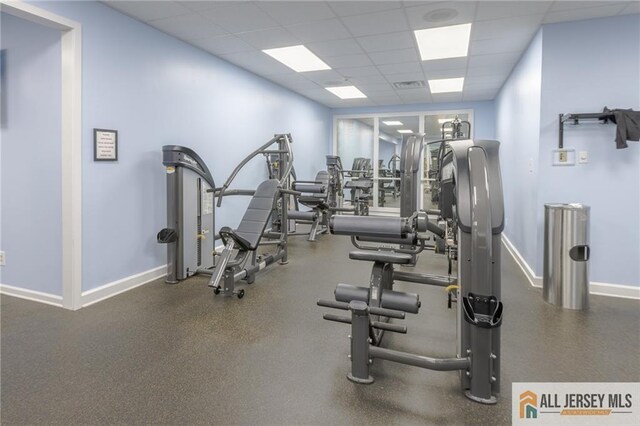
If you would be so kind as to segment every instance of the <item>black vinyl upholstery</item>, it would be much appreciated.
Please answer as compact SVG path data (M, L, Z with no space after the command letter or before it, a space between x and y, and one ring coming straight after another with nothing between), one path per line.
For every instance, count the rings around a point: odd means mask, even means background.
M279 183L274 178L263 182L258 186L240 223L237 229L233 230L227 227L221 228L220 234L224 241L227 236L232 239L244 250L256 250L271 216L274 203L279 191L278 188Z

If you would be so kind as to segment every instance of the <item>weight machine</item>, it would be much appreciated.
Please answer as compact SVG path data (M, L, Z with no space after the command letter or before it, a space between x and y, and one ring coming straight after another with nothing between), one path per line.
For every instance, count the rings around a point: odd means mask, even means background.
M398 218L335 216L330 221L331 232L338 235L348 235L357 249L349 254L350 259L374 262L368 288L339 284L334 292L335 300L318 300L317 305L351 312L348 317L325 313L324 319L351 325L350 346L351 371L347 376L354 383L371 383L370 364L377 358L438 371L459 371L462 389L468 398L480 403L495 404L500 390L500 327L502 323L503 305L501 301L500 262L501 234L503 227L503 202L497 141L447 140L440 158L440 210L428 212L439 217L435 223L416 207L410 214ZM394 280L449 288L455 293L457 304L457 353L448 358L437 358L399 351L381 346L384 331L407 333L406 326L390 323L390 319L404 319L406 313L418 313L421 304L417 294L400 292L393 289ZM407 265L414 261L416 255L429 247L426 243L429 239L427 232L434 234L446 243L445 253L456 267L456 276L442 276L393 270L395 265ZM403 149L403 160L412 164L419 160L426 141L424 135L411 135ZM414 190L409 184L417 185L403 167L402 179L403 189ZM379 244L397 244L400 248L392 250L380 248ZM405 211L412 207L408 201L402 204ZM362 245L363 241L379 245Z

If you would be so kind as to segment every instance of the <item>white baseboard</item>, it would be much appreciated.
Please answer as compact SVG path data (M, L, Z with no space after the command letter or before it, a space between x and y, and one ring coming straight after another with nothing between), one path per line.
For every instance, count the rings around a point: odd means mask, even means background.
M2 294L19 298L42 303L58 307L62 307L62 297L57 295L25 289L4 284L0 284L0 294Z
M142 285L160 278L166 275L166 264L147 271L124 278L85 292L82 292L81 297L81 306L86 307Z
M640 287L626 285L595 282L589 282L589 290L590 294L605 296L640 300ZM502 237L502 242L507 250L521 269L532 286L542 288L542 277L536 276L534 272L519 252L503 232Z
M524 258L515 247L503 232L502 237L502 241L504 245L507 250L511 255L515 261L522 270L532 286L537 287L542 287L542 278L536 276L532 268L528 264Z

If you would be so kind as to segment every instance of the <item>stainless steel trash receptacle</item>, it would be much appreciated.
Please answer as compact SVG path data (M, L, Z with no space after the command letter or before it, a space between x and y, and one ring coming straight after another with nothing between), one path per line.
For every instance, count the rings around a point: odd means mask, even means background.
M543 297L546 302L567 308L576 310L587 309L589 305L589 288L588 265L590 251L589 244L589 227L590 207L582 204L545 204L545 211L543 291Z

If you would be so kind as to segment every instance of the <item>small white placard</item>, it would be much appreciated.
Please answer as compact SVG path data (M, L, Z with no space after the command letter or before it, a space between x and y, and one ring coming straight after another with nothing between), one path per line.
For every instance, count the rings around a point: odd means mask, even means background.
M94 129L94 161L118 161L118 150L117 131L113 130L98 129Z

